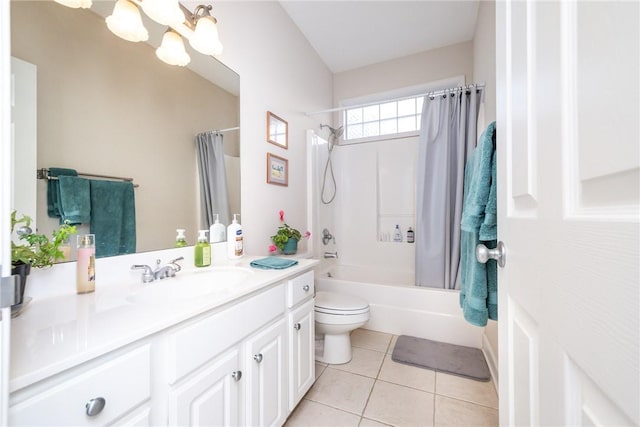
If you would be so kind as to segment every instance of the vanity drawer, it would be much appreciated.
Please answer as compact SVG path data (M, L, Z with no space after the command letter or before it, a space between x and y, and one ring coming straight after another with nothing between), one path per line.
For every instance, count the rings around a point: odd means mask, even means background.
M168 348L167 368L169 384L173 384L186 375L193 371L254 331L265 325L278 316L284 314L284 284L281 284L217 313L203 319L199 319L169 334L168 341Z
M60 377L44 381L12 395L12 401L19 401L9 407L9 425L103 425L113 423L150 398L150 345L145 345L109 360L109 356L98 359L87 366L75 368L62 373ZM86 406L90 400L104 399L104 408L93 416L88 416Z
M287 306L290 308L309 297L314 296L314 274L312 270L288 281L287 286Z

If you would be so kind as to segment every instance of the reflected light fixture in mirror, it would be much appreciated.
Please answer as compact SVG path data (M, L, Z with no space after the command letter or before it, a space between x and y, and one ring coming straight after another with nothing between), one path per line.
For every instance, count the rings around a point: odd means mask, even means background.
M86 9L91 7L92 5L92 0L53 0L56 2L65 6L72 8L81 8Z
M199 5L195 9L191 19L191 24L195 26L194 32L189 41L191 46L197 51L206 55L221 55L223 48L221 41L220 43L217 27L217 21L210 13L212 6Z
M168 29L163 36L162 42L160 46L156 51L156 56L164 62L170 65L186 66L190 62L191 58L187 53L181 36L171 29Z
M108 16L105 20L108 28L112 33L125 40L133 42L146 41L149 37L148 32L144 26L137 6L128 0L118 0L114 7L112 15Z
M145 14L154 21L164 25L175 26L182 24L184 22L185 18L177 0L142 0L140 3Z

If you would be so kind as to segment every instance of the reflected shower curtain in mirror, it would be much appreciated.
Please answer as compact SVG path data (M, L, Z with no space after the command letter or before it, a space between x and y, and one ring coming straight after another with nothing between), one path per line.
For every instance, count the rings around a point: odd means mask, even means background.
M222 224L228 225L230 222L230 212L223 144L223 134L213 132L199 133L196 137L197 157L199 174L200 194L200 227L207 230L215 222L216 214L219 214L219 219Z
M423 107L418 157L417 184L417 204L415 237L416 247L416 285L421 286L451 289L460 289L460 225L463 201L464 169L467 158L476 144L476 128L482 92L474 89L467 91L458 89L434 97L426 96Z

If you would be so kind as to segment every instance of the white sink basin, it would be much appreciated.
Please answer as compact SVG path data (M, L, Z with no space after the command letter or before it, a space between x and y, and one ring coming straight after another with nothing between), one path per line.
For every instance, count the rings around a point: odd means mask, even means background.
M176 302L216 294L222 295L231 291L242 282L255 273L250 269L238 267L212 267L206 269L187 272L180 272L174 277L139 285L126 299L131 302L141 304L156 304Z

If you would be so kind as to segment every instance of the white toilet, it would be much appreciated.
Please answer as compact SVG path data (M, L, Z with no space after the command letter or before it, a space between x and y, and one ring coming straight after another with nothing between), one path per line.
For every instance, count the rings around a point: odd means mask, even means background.
M324 344L322 353L316 352L316 360L323 363L332 364L341 364L348 363L351 359L351 349L350 332L362 326L368 321L370 316L368 303L362 299L348 295L332 292L317 291L315 301L315 327L317 337L324 335Z

